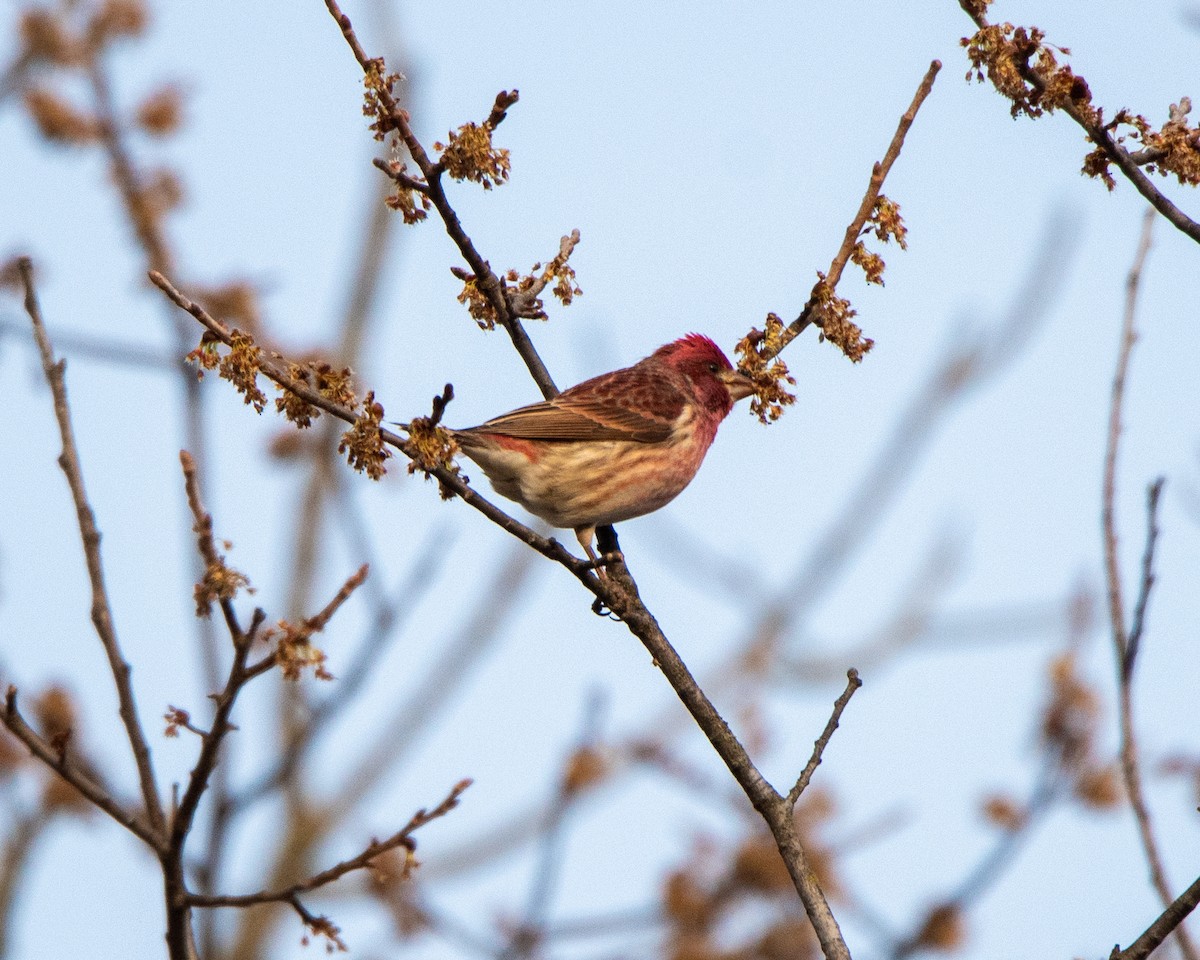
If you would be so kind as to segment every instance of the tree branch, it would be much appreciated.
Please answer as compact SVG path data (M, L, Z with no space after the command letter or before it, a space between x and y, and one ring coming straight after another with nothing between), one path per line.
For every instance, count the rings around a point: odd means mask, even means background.
M933 60L924 76L908 109L902 114L897 128L882 160L874 165L868 187L857 213L846 230L842 244L834 257L827 275L815 285L808 301L797 318L791 322L781 335L778 346L775 350L764 353L764 359L769 360L780 352L814 320L821 300L820 290L835 290L846 265L867 221L874 209L886 177L900 153L906 136L921 106L931 91L935 79L942 66L941 61Z
M479 252L465 231L457 214L448 200L442 181L443 169L439 162L432 161L411 128L408 113L397 104L386 80L380 84L371 86L387 114L388 125L398 133L425 179L425 183L412 186L427 197L441 217L447 233L455 244L475 277L477 285L485 294L501 325L505 329L535 382L546 398L551 398L559 392L549 372L538 354L506 294L503 282ZM325 0L327 8L337 23L360 66L368 76L377 75L381 61L368 57L355 32L349 17L341 10L336 0ZM389 176L396 176L391 169L384 169ZM514 91L510 96L515 101L516 95ZM494 107L493 118L497 115Z
M1180 925L1200 902L1200 878L1196 879L1183 893L1170 904L1167 908L1136 941L1123 951L1115 945L1108 960L1145 960L1171 933L1183 929Z
M165 818L156 782L151 755L137 711L131 680L131 667L124 658L116 633L107 591L100 549L101 535L96 525L94 513L88 500L74 436L64 377L65 361L56 361L42 318L34 284L32 261L24 256L18 264L25 293L25 308L30 317L46 380L51 390L63 448L58 462L67 480L74 504L92 590L91 620L108 659L119 701L119 711L136 765L149 828L154 837L152 846L160 850L165 840Z
M854 693L863 685L856 669L852 668L847 673L848 682L845 690L835 702L832 714L824 730L815 743L813 754L786 798L788 804L794 806L807 786L820 763L824 751L838 727L841 716Z
M161 850L162 838L143 818L128 810L110 794L106 788L91 778L86 771L74 762L67 751L57 749L30 727L21 714L17 704L18 690L11 684L6 692L3 720L5 727L30 750L35 757L62 777L92 803L156 851Z
M375 858L400 846L416 849L411 836L416 830L445 815L457 805L462 794L473 782L469 779L464 779L456 784L445 799L431 811L418 810L403 828L384 841L373 841L359 854L286 888L275 890L262 890L255 893L240 895L212 895L188 894L185 901L191 906L209 908L222 907L245 907L274 902L291 902L300 895L331 883L351 872L370 867Z
M1154 548L1157 537L1157 505L1163 482L1161 478L1149 487L1147 502L1147 535L1140 592L1135 606L1134 625L1126 629L1123 596L1118 557L1118 535L1115 514L1117 457L1122 426L1121 420L1125 388L1132 351L1136 340L1136 308L1141 276L1150 249L1154 219L1153 211L1147 210L1138 247L1127 278L1125 306L1117 365L1112 385L1102 493L1102 516L1104 555L1111 629L1117 671L1120 738L1120 759L1126 792L1138 826L1139 836L1154 888L1165 908L1172 903L1173 897L1143 789L1133 706L1133 671L1144 628L1146 609L1154 580L1153 567ZM1198 960L1200 954L1185 928L1181 926L1174 932L1181 951L1187 960Z
M1115 164L1138 191L1167 221L1195 241L1200 242L1200 224L1188 217L1163 194L1140 168L1139 163L1149 162L1150 157L1135 157L1114 139L1108 127L1087 117L1069 97L1061 106L1062 110L1084 130L1089 138ZM959 5L981 30L991 25L983 13L984 5L977 0L959 0ZM1045 93L1045 84L1027 62L1018 60L1017 67L1023 80L1040 93Z

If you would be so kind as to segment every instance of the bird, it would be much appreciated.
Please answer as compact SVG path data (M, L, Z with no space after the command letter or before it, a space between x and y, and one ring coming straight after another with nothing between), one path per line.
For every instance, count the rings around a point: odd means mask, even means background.
M738 400L754 394L754 381L735 369L719 346L708 337L694 332L662 346L634 365L590 378L546 400L515 409L473 427L450 431L462 452L482 469L495 491L555 527L572 529L595 569L603 577L603 567L591 546L597 527L645 515L663 507L684 490L696 474L722 422Z

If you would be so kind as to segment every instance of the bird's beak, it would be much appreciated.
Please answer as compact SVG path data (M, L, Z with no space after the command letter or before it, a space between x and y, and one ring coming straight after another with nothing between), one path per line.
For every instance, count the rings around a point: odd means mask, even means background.
M718 377L726 386L734 402L752 395L755 391L754 382L738 371L730 368L719 373Z

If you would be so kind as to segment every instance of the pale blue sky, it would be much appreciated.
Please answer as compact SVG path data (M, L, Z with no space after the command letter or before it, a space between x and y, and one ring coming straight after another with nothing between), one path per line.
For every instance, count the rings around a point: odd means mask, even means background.
M488 110L498 89L522 91L497 140L513 152L512 182L493 192L457 187L452 197L473 239L497 269L545 260L573 227L583 234L573 261L585 296L529 331L561 386L630 361L692 329L711 335L727 349L769 310L793 317L835 250L877 160L931 58L946 64L885 188L907 219L910 250L885 249L887 288L867 290L851 269L843 285L876 349L856 367L807 332L784 354L798 381L798 405L768 430L739 409L725 425L698 479L664 514L623 525L621 539L648 603L692 666L716 665L745 629L748 609L680 572L676 528L739 557L773 591L787 584L946 347L1001 323L1053 221L1061 224L1056 298L1011 364L948 417L870 543L792 637L799 653L825 652L882 624L930 548L946 537L958 556L944 607L951 613L1063 597L1080 581L1100 591L1100 464L1126 272L1137 243L1142 202L1125 182L1113 194L1079 176L1084 137L1066 117L1014 121L993 89L963 82L968 20L955 3L518 3L496 7L428 0L396 4L396 32L409 58L415 130L427 143ZM137 146L182 168L189 205L169 224L187 280L248 277L262 284L271 329L294 349L318 343L340 314L372 170L357 67L322 3L248 4L162 5L149 41L117 57L117 94L128 104L167 78L189 91L187 130L171 143ZM982 793L1032 777L1034 713L1060 632L1044 631L1013 643L925 652L870 670L817 777L837 791L844 812L835 836L899 810L906 826L846 861L857 894L899 924L968 868L989 837L974 813ZM439 848L552 789L546 777L575 735L589 690L605 691L613 736L674 707L665 684L623 629L594 617L574 580L537 560L529 599L421 751L377 792L362 825L330 858L439 799L460 776L477 778L461 808L421 840L432 870ZM1144 484L1166 473L1157 592L1138 684L1146 756L1196 748L1200 545L1200 428L1195 245L1160 220L1146 276L1129 391L1118 504L1127 581L1141 556ZM114 605L149 727L169 703L202 704L194 679L175 381L69 355L68 379L87 479L103 532ZM0 453L0 665L29 691L63 678L86 700L90 746L127 768L98 648L88 630L85 584L48 401L29 350L0 339L0 377L9 414ZM96 155L44 148L8 103L0 112L0 256L26 251L38 261L49 329L168 347L162 301L148 290ZM968 957L1098 956L1138 935L1156 912L1127 810L1103 817L1056 814L972 917ZM537 396L505 336L481 334L456 301L453 246L433 221L401 232L387 262L386 290L361 374L397 420L423 410L448 379L456 388L449 423L473 423ZM51 834L20 910L17 956L153 957L162 954L156 870L117 827L98 819ZM513 549L506 535L420 481L351 479L379 542L382 582L396 584L431 530L455 532L447 577L378 671L368 705L347 721L327 759L331 782L359 736L452 634L493 566ZM1161 124L1169 104L1195 89L1200 37L1175 3L1000 2L992 18L1043 26L1109 111L1127 105ZM698 831L729 831L721 816L647 777L582 814L554 909L563 916L638 904ZM216 452L210 506L264 607L279 617L298 474L260 456L277 425L216 384L207 388ZM780 782L795 775L841 684L782 686L769 707L778 732L763 767ZM440 905L476 928L523 905L528 861L443 891ZM1180 787L1152 789L1173 880L1181 887L1200 873L1200 828ZM386 953L379 917L340 909L330 902L358 957ZM1111 694L1110 652L1100 631L1086 653L1088 675ZM165 780L185 775L190 743L156 742ZM334 585L361 562L339 542L322 579ZM378 19L346 0L369 51L381 51ZM876 955L869 931L846 920L856 958ZM717 759L695 733L687 755L718 776ZM254 709L243 718L242 764L254 757ZM277 956L301 955L294 923ZM449 958L457 952L428 943L411 956ZM1169 189L1197 217L1200 195ZM0 318L22 321L15 300L3 300ZM237 889L256 884L256 864L246 863ZM340 639L357 637L352 606ZM338 673L338 637L326 643Z

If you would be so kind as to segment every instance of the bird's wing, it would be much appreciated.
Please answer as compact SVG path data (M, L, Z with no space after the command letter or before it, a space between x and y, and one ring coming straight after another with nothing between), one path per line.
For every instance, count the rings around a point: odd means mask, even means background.
M670 437L676 420L683 410L685 400L680 392L657 383L651 403L638 387L610 374L572 388L552 399L520 408L492 419L471 431L502 434L516 438L573 441L602 440L628 440L645 443L662 442Z

